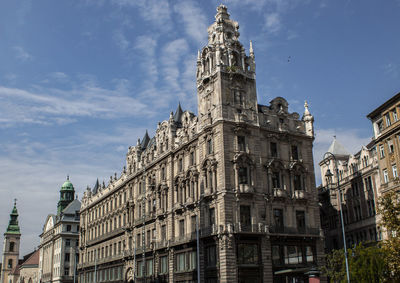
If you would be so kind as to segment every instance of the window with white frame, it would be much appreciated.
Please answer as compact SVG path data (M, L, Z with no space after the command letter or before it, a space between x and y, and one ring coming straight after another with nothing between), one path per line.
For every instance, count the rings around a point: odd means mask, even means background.
M398 121L398 117L397 114L396 109L393 109L392 111L393 121L396 122Z
M388 174L388 170L386 169L383 170L383 175L384 183L388 183L389 179Z
M383 158L385 157L384 149L384 145L380 145L379 148L380 153L380 157Z
M386 121L386 125L388 128L391 124L390 116L388 112L385 116Z
M394 145L392 140L388 140L387 145L388 143L388 149L390 154L394 153Z
M393 178L398 178L397 165L395 164L393 164L392 167Z

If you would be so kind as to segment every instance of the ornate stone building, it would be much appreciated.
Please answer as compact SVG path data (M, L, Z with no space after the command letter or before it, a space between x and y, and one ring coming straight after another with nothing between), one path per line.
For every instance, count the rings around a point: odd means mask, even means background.
M342 202L343 214L347 247L363 242L375 242L382 239L382 232L378 222L378 217L376 214L377 205L380 194L380 182L377 151L373 141L354 154L350 154L335 138L332 143L328 151L335 155L338 162L340 191L338 190L335 164L331 157L322 160L319 164L321 168L321 176L322 184L319 191L321 205L321 224L325 234L325 240L327 251L343 247L342 233L340 219L340 198L339 193L342 194ZM328 168L333 175L330 180L326 176Z
M39 266L38 277L40 282L63 283L72 283L76 277L76 270L79 251L78 249L79 243L79 213L81 204L78 199L74 199L75 195L75 190L68 177L60 189L60 199L57 206L57 214L48 214L43 228L43 232L40 236L39 257Z
M381 193L383 194L389 191L399 191L400 187L399 172L398 164L400 167L400 92L381 105L369 114L366 116L372 121L374 132L374 141L378 154L378 160L382 185L381 186Z
M18 212L16 206L16 200L10 216L9 224L5 233L4 232L3 252L2 256L1 277L1 283L9 283L8 276L19 263L20 241L21 234L20 229L18 222Z
M153 282L197 282L197 270L202 282L287 282L286 280L307 280L310 269L318 269L323 259L323 242L320 231L318 199L315 184L312 149L314 140L313 119L306 104L302 119L297 113L289 113L286 99L278 97L265 106L257 102L255 71L255 57L251 42L248 56L239 40L239 24L231 19L225 6L221 5L217 9L216 20L208 29L208 43L197 56L197 74L198 116L188 111L183 111L180 105L166 120L158 124L154 138L147 135L134 146L129 148L126 158L126 166L121 174L112 176L109 183L87 190L82 200L81 217L79 280L86 283L109 282Z

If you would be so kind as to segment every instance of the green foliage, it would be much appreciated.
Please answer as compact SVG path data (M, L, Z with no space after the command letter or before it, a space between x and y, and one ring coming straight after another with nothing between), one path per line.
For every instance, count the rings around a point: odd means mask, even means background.
M390 272L388 275L388 281L393 282L400 282L400 198L398 193L394 192L389 192L382 196L379 201L378 211L381 217L380 223L385 229L388 235L388 239L382 242L382 247L385 251L386 255L385 260L387 265Z
M377 246L365 247L361 244L360 244L353 249L348 249L348 256L350 276L350 282L384 282L387 275L387 266L385 260L385 251ZM347 282L345 262L344 250L334 250L332 253L327 255L327 263L323 270L324 273L330 278L330 282Z

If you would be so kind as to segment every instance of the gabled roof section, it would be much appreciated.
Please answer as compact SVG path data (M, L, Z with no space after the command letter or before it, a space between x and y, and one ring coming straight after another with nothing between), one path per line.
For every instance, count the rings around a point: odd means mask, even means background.
M63 214L66 215L75 215L76 211L79 211L81 206L81 202L77 199L75 199L70 203L69 203L67 207L63 210Z
M28 259L22 263L20 268L32 266L36 265L36 267L39 263L39 251L40 251L39 249L35 251L28 257Z
M346 150L344 146L339 143L335 137L331 145L328 150L328 152L330 152L335 155L350 155L350 153Z

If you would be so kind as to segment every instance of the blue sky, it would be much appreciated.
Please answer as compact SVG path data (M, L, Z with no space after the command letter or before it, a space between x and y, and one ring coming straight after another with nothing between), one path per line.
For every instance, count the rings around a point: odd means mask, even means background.
M55 1L4 0L0 2L0 231L5 231L14 198L17 197L22 233L22 255L36 247L47 213L55 213L59 189L68 174L80 197L87 185L93 186L97 177L107 181L114 172L121 172L128 146L136 144L137 138L142 137L146 128L153 134L158 122L168 118L170 111L175 110L179 100L185 109L197 112L195 81L196 52L206 44L207 35L206 28L213 22L216 8L221 1L115 0ZM400 1L256 0L232 0L221 2L227 5L232 18L239 22L242 42L247 50L252 39L256 56L258 100L260 104L268 104L275 96L282 96L290 102L290 110L302 114L304 99L309 102L311 112L314 116L316 130L315 159L319 160L336 134L340 142L353 153L370 140L373 129L365 116L376 107L400 91L400 41L398 25Z

